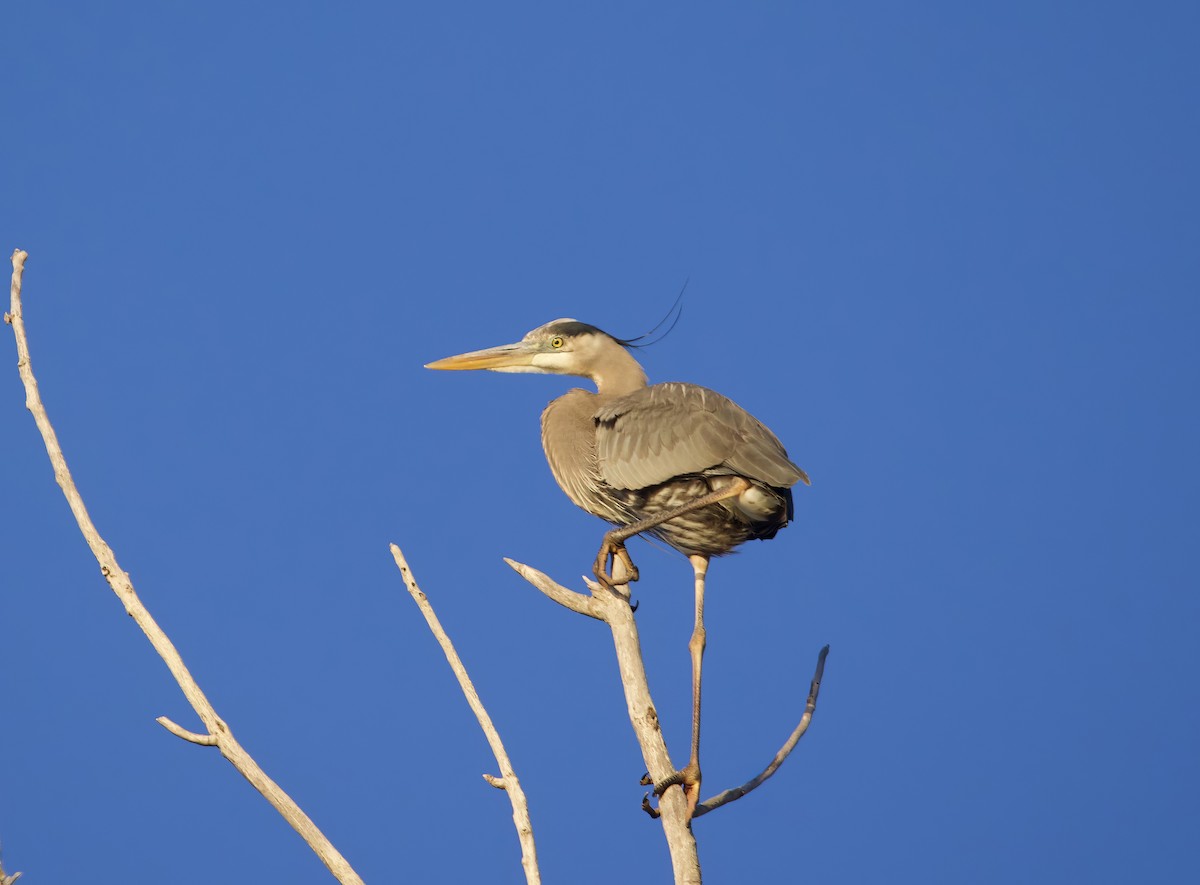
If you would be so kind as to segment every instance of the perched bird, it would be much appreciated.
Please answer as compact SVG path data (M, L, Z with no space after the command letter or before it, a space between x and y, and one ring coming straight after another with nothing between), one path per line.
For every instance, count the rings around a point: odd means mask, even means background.
M653 535L688 556L694 568L696 600L695 630L689 643L693 666L693 722L690 764L654 787L657 794L678 783L687 794L689 813L695 806L701 777L699 763L700 688L704 646L703 601L708 559L728 553L748 539L770 539L793 518L792 485L810 480L788 457L784 447L769 429L727 397L706 388L677 382L649 385L644 371L628 350L628 343L575 319L558 319L532 330L518 342L441 359L426 366L431 369L565 374L592 379L598 391L575 389L552 401L542 414L542 442L554 479L576 505L618 527L607 533L593 569L598 579L612 587L615 582L610 570L613 557L619 557L627 573L621 583L638 577L623 543L641 532Z

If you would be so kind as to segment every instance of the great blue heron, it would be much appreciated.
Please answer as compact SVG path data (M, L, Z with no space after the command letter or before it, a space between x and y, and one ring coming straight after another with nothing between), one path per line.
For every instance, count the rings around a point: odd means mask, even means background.
M703 613L705 581L709 558L725 554L748 539L770 539L793 517L792 485L810 482L770 430L731 400L704 387L683 383L648 384L646 374L621 341L591 325L571 319L558 319L529 332L518 342L441 359L426 366L431 369L565 374L590 378L598 392L575 389L552 401L542 414L542 442L554 479L577 506L617 526L606 534L593 569L598 579L612 587L614 580L609 571L614 557L620 557L629 581L638 577L623 543L629 538L645 531L690 557L695 577L695 626L689 645L693 669L693 713L691 755L688 765L654 787L657 795L673 784L683 785L690 813L695 807L701 776L699 761L701 675L705 636Z

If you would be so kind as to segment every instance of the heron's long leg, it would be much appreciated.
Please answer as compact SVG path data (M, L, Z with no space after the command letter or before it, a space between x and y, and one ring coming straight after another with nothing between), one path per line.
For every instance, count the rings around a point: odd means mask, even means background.
M689 557L694 567L695 579L695 611L694 630L689 642L689 651L692 659L693 677L692 686L693 710L691 754L688 769L694 770L696 790L689 796L689 812L694 809L700 781L699 755L701 711L701 675L703 655L706 647L706 630L704 624L704 598L709 557L694 555Z
M687 765L656 784L653 791L660 797L670 786L681 785L684 790L690 818L698 801L701 776L699 757L701 714L702 660L706 644L706 631L704 625L704 597L708 557L699 555L688 556L695 571L695 621L693 633L688 645L692 663L692 720L691 755Z
M609 566L614 556L620 556L630 576L627 580L637 580L638 573L624 548L624 542L631 537L651 529L682 515L739 495L751 487L751 483L743 477L734 477L730 485L691 501L679 507L639 521L630 525L611 530L606 534L595 563L593 571L598 579L612 586L613 582Z

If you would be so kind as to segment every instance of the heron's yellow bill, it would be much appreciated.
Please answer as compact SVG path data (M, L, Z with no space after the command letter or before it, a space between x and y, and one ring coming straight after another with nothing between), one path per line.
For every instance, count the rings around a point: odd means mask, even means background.
M530 366L534 355L519 343L495 347L448 357L426 364L425 368L439 370L497 369Z

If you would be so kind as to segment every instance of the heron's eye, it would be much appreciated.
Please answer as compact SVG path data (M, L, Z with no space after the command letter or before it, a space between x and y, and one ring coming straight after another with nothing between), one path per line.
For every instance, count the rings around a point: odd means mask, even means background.
M559 336L555 336L550 342L552 347L557 349L563 347L564 343L564 339Z

